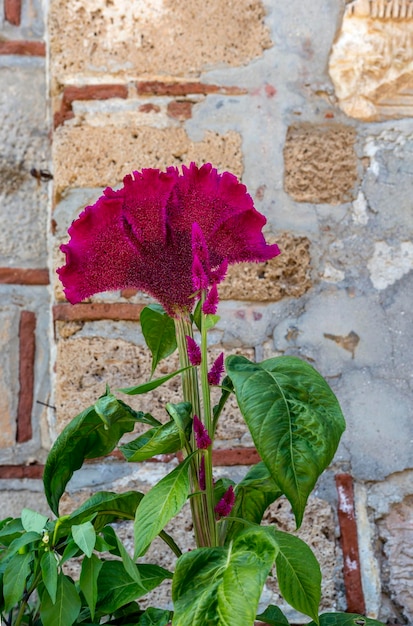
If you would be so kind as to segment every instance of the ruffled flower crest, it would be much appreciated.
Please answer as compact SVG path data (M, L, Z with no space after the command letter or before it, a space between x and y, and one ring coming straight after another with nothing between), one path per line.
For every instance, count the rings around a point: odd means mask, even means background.
M266 220L254 207L253 202L244 185L228 172L220 174L209 163L198 168L193 162L189 167L182 166L182 174L176 167L168 167L165 173L155 169L144 169L125 177L123 187L117 191L107 188L94 205L87 207L69 229L70 241L61 247L66 256L66 264L57 270L68 300L74 304L102 291L135 288L150 295L163 305L168 314L177 317L188 314L194 306L194 264L197 257L211 288L225 273L227 264L249 261L267 261L280 253L276 244L268 245L261 232ZM201 272L199 278L200 286L205 287L205 278Z

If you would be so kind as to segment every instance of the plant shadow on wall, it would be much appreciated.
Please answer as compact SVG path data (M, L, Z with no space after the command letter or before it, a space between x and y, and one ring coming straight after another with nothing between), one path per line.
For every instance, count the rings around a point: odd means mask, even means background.
M128 175L118 192L108 188L93 206L87 207L69 229L71 239L63 248L67 262L58 272L70 302L76 303L98 292L134 287L147 293L158 302L141 311L141 328L152 357L152 379L119 391L127 395L146 394L179 374L182 382L182 403L166 403L167 422L161 423L150 414L134 410L107 389L106 393L69 423L51 449L44 471L44 490L53 514L49 518L25 508L19 518L2 520L0 527L1 616L5 625L59 626L108 624L120 626L205 626L252 626L256 620L275 626L289 625L280 608L271 605L257 615L259 601L266 580L274 565L281 592L287 603L321 626L366 626L380 623L357 615L335 613L317 614L321 593L321 572L314 554L302 540L271 525L260 525L267 507L284 494L289 501L299 528L308 498L320 475L332 460L345 426L339 403L323 377L306 362L294 357L282 356L255 363L242 356L220 356L211 362L208 352L208 333L218 322L219 286L230 263L267 261L280 253L276 244L268 245L261 232L266 219L257 212L245 187L230 173L219 174L211 165L168 168L166 172L148 169ZM72 475L85 461L109 454L137 423L146 424L148 430L131 442L118 446L126 460L134 464L161 454L179 453L180 463L145 494L138 492L97 492L69 515L59 517L59 502ZM224 478L213 481L212 452L218 419L225 419L225 403L234 394L262 461L255 465L238 484ZM189 499L197 548L184 553L164 528ZM141 560L158 535L177 558L174 572ZM139 600L167 579L172 579L172 609L139 607ZM129 555L112 524L120 520L134 520L134 556ZM159 378L155 376L158 363L178 349L181 368ZM64 566L73 557L82 560L79 580L72 580ZM220 401L212 407L211 387L220 388Z

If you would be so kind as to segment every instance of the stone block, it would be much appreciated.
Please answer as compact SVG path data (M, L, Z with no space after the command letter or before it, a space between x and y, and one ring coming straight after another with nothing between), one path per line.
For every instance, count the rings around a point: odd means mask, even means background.
M108 127L101 128L82 126L63 126L56 130L53 149L55 173L55 189L58 194L67 188L80 187L97 187L114 186L122 182L124 176L134 170L139 170L146 167L155 167L163 169L169 166L194 161L198 163L211 162L220 170L229 170L239 177L242 173L241 137L232 131L222 135L208 131L201 142L192 142L183 128L175 128L159 129L140 126L125 128Z
M153 0L135 3L127 9L123 3L108 3L103 0L91 0L86 8L81 0L69 3L62 0L52 0L50 10L51 67L55 84L69 82L80 74L86 77L101 77L109 74L127 77L164 76L190 77L199 75L203 70L215 65L240 66L261 55L271 44L269 33L264 24L265 11L260 0L241 0L235 4L212 0L207 5L201 0L195 0L190 5L184 0Z
M348 116L365 121L379 121L413 116L413 101L411 91L413 76L413 48L412 41L413 11L411 3L400 0L357 0L346 5L340 31L332 48L329 64L329 72L334 84L339 106Z
M285 297L301 297L312 285L310 274L310 241L305 237L296 237L290 233L281 233L275 238L281 250L281 255L265 263L243 263L230 266L225 280L220 287L220 295L222 299L228 299L267 302L275 302Z
M48 167L49 153L46 102L45 66L43 60L31 58L16 62L7 66L0 62L0 88L2 95L0 102L0 141L3 149L0 158L0 202L4 213L9 218L4 220L0 235L0 265L19 267L44 267L47 263L47 204L48 200L47 187L48 183L31 175L31 169L40 170Z
M10 481L10 489L4 487L5 480L0 491L0 499L1 519L8 517L20 517L23 508L28 508L37 512L51 517L52 513L49 507L43 492L43 484L41 480L30 480L30 489L26 481L19 481L18 486L15 481Z
M57 352L55 401L56 411L56 427L59 432L74 417L83 410L94 403L105 391L106 383L114 393L117 389L145 382L150 379L151 365L151 354L145 346L133 343L126 333L127 324L113 326L112 338L95 335L96 326L85 324L82 329L69 322L69 329L62 322L59 327L60 337L69 335L69 339L59 339ZM168 416L164 407L167 402L177 403L182 401L180 377L177 376L148 394L134 396L116 395L135 409L149 412L163 422L167 421ZM247 433L247 428L240 414L235 399L230 399L218 425L217 434L217 446L222 448L234 445L251 445L251 440ZM177 353L159 364L154 376L159 377L179 368ZM220 346L214 346L210 352L211 364L221 351ZM221 393L217 388L212 395L213 406L218 402ZM253 351L247 350L242 352L249 358L253 358ZM136 327L136 338L139 338L140 327ZM137 427L137 431L141 432L148 427ZM92 336L85 336L89 331Z
M354 147L355 137L355 130L351 127L338 124L313 125L308 124L296 124L288 128L284 149L284 189L296 201L303 202L337 204L349 201L355 198L355 187L357 179L357 159Z

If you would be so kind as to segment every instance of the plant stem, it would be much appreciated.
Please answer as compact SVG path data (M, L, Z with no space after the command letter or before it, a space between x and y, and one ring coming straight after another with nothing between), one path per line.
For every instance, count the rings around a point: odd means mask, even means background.
M195 413L200 417L201 412L197 371L193 366L182 373L183 396L185 401L190 402L192 406L192 417ZM205 533L205 525L203 524L204 512L204 498L202 493L201 495L190 498L190 503L197 547L205 546L209 545L208 538ZM190 366L187 348L186 336L193 337L193 333L192 324L188 318L179 318L175 320L176 335L181 368ZM199 484L198 480L199 472L199 462L198 455L195 455L190 467L191 485L191 489L193 493L199 491ZM193 432L191 438L191 446L192 450L197 449Z

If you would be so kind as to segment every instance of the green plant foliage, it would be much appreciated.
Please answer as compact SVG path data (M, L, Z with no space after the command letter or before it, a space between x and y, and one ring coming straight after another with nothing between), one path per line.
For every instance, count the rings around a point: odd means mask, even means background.
M96 533L92 523L90 521L86 521L81 524L77 525L72 525L72 533L73 539L76 544L86 556L90 558L93 552L95 546L96 540Z
M4 572L3 579L4 611L9 612L22 596L25 589L27 580L31 572L31 567L34 556L32 552L27 552L22 554L15 554L13 558L9 560Z
M81 606L81 600L73 582L70 578L62 573L58 576L56 598L54 603L46 590L44 590L40 607L40 614L43 626L71 626L76 620L80 612Z
M185 367L164 376L139 385L126 388L119 389L119 391L128 395L135 395L144 394L157 388L176 376L191 368L193 366L188 366L190 367Z
M173 353L177 348L176 334L174 321L165 312L161 305L155 303L147 306L143 309L140 315L140 321L142 330L146 343L152 354L152 365L151 376L160 361Z
M346 613L325 613L319 616L319 622L320 626L383 626L382 622L380 622L374 619L366 617L362 615ZM311 622L308 626L315 626L315 622Z
M150 429L133 441L119 447L126 459L131 462L143 461L151 458L156 455L176 452L183 447L182 436L182 431L174 420L172 420L163 425ZM185 430L189 433L192 422L189 412L187 410L186 417L186 426Z
M90 611L92 620L94 619L95 609L98 597L98 585L97 583L99 574L103 564L101 560L93 553L90 558L87 557L83 559L79 583L80 588L85 598Z
M47 550L49 551L44 552L41 558L40 563L42 578L43 582L53 604L55 604L56 600L57 589L58 575L58 564L56 556L53 551Z
M336 397L322 376L307 363L295 357L278 357L255 364L242 356L229 356L226 360L227 372L233 383L238 403L260 456L268 468L275 482L290 501L295 515L297 526L301 524L307 500L319 476L332 460L345 426L344 419Z
M203 626L208 623L229 626L236 626L253 624L262 589L274 560L276 550L273 543L268 536L259 529L249 529L240 533L228 547L201 548L185 554L178 560L173 580L172 594L174 606L173 626Z
M307 544L296 536L275 529L271 529L278 550L276 561L277 580L282 594L289 604L299 611L310 617L318 624L318 608L321 597L321 573L318 561Z
M190 484L189 482L188 467L192 457L188 457L170 473L158 482L143 498L137 510L134 525L135 547L135 558L143 554L146 550L152 541L172 518L181 510L188 497Z
M138 420L135 413L124 404L119 402L111 393L105 393L94 406L88 408L71 421L64 429L55 442L48 456L45 466L43 480L47 500L53 512L58 515L59 502L67 484L74 472L81 467L85 459L91 459L109 454L117 444L122 435L133 430L135 424ZM103 421L102 415L106 416Z
M58 537L68 531L73 524L80 523L88 520L92 521L96 532L98 532L108 524L120 520L132 520L135 516L136 509L143 496L142 493L135 491L130 491L120 494L112 492L99 492L94 494L66 518L61 521L57 533Z
M167 610L159 609L153 607L149 607L141 616L139 622L139 626L167 626L171 618L171 612Z
M96 611L100 614L109 614L113 613L121 607L126 604L141 597L159 585L163 580L172 578L172 574L163 568L155 565L148 565L144 564L136 566L139 572L140 583L130 577L120 561L104 561L98 577L98 599Z
M288 620L283 613L279 607L273 605L269 605L264 612L256 616L256 620L263 622L269 626L289 626Z

